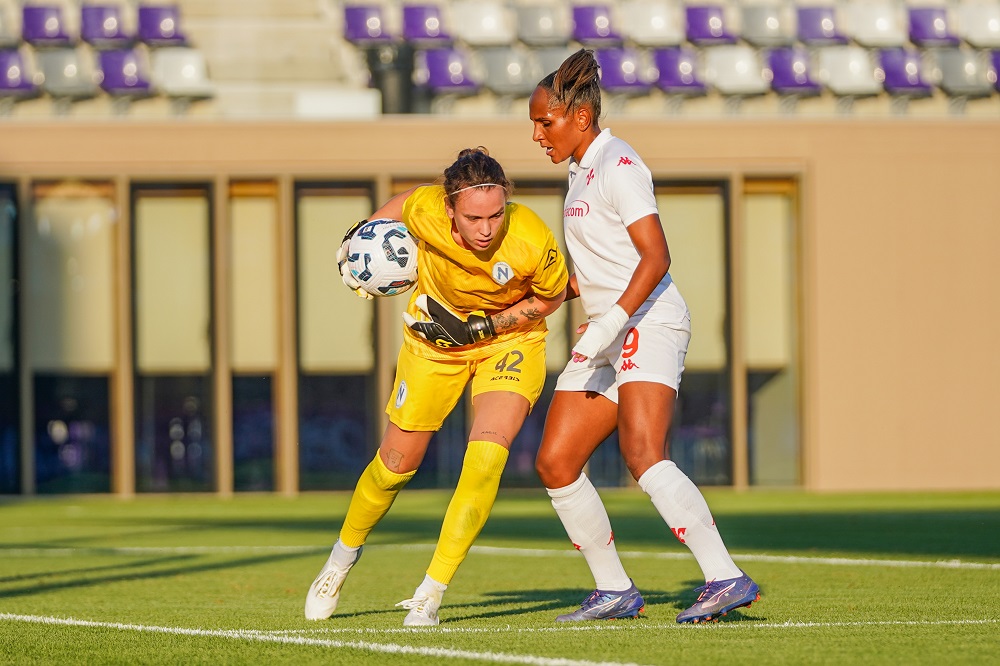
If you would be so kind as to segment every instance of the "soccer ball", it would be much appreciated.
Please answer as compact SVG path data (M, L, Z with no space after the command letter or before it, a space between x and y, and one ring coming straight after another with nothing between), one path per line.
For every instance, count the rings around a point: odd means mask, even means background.
M389 219L375 219L362 224L354 233L348 246L348 268L363 290L374 296L389 296L403 293L412 287L417 279L417 244L402 222Z

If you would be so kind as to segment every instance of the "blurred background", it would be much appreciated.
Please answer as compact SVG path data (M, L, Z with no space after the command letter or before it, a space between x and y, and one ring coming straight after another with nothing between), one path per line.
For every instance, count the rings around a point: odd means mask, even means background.
M593 48L602 67L605 125L635 146L651 169L677 281L693 313L694 333L669 446L671 456L700 485L841 490L999 488L1000 300L992 286L1000 237L1000 0L738 2L511 0L341 2L336 0L0 2L0 494L202 492L221 494L349 489L378 446L401 333L402 296L364 303L341 285L333 256L345 229L395 193L436 178L462 148L485 144L518 184L515 199L537 210L560 238L566 165L552 165L532 140L526 101L537 82L579 47ZM572 303L549 318L549 386L515 444L503 482L537 488L533 463L551 390L582 316ZM450 487L460 471L471 405L464 401L437 435L413 487ZM630 485L613 437L598 451L588 471L599 486Z

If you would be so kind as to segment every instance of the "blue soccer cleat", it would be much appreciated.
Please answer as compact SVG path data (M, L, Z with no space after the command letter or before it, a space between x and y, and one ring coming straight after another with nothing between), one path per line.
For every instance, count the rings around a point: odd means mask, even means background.
M675 620L679 623L694 623L714 621L736 608L748 607L754 602L760 599L759 587L748 575L744 574L737 578L709 582L695 591L700 593L698 599L694 605L679 614Z
M630 588L624 591L603 591L598 589L591 593L582 603L580 609L568 614L561 615L556 618L556 622L570 622L594 620L636 618L644 609L644 601L640 593L633 583Z

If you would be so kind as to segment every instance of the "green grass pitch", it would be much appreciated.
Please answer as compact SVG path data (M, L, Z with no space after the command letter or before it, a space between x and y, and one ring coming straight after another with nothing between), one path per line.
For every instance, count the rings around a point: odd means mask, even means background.
M344 585L339 611L328 622L308 622L301 615L305 592L326 557L350 498L346 493L307 494L294 499L255 494L227 500L196 496L117 498L103 496L0 499L0 664L526 664L549 666L604 664L1000 664L1000 493L816 494L801 492L707 490L706 496L734 559L762 586L762 601L708 625L676 625L675 614L693 602L701 573L688 551L671 536L645 495L635 489L603 490L624 564L647 600L644 618L563 626L552 620L577 606L594 584L581 555L573 550L543 492L503 489L485 530L447 592L440 627L405 631L397 602L411 595L429 561L450 492L404 490L385 520L373 532L364 555Z

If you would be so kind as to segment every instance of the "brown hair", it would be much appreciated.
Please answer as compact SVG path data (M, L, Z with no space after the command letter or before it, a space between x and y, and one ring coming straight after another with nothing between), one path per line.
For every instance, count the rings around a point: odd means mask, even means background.
M448 203L454 206L456 199L455 195L460 191L483 185L494 185L503 188L506 198L510 197L513 191L513 182L507 178L499 162L490 156L488 150L482 146L462 150L453 164L445 169L443 176L443 185Z
M549 108L564 106L567 113L572 113L584 106L590 106L595 120L601 116L601 94L599 74L600 69L592 50L580 49L565 60L558 69L541 80L538 85L549 93Z

